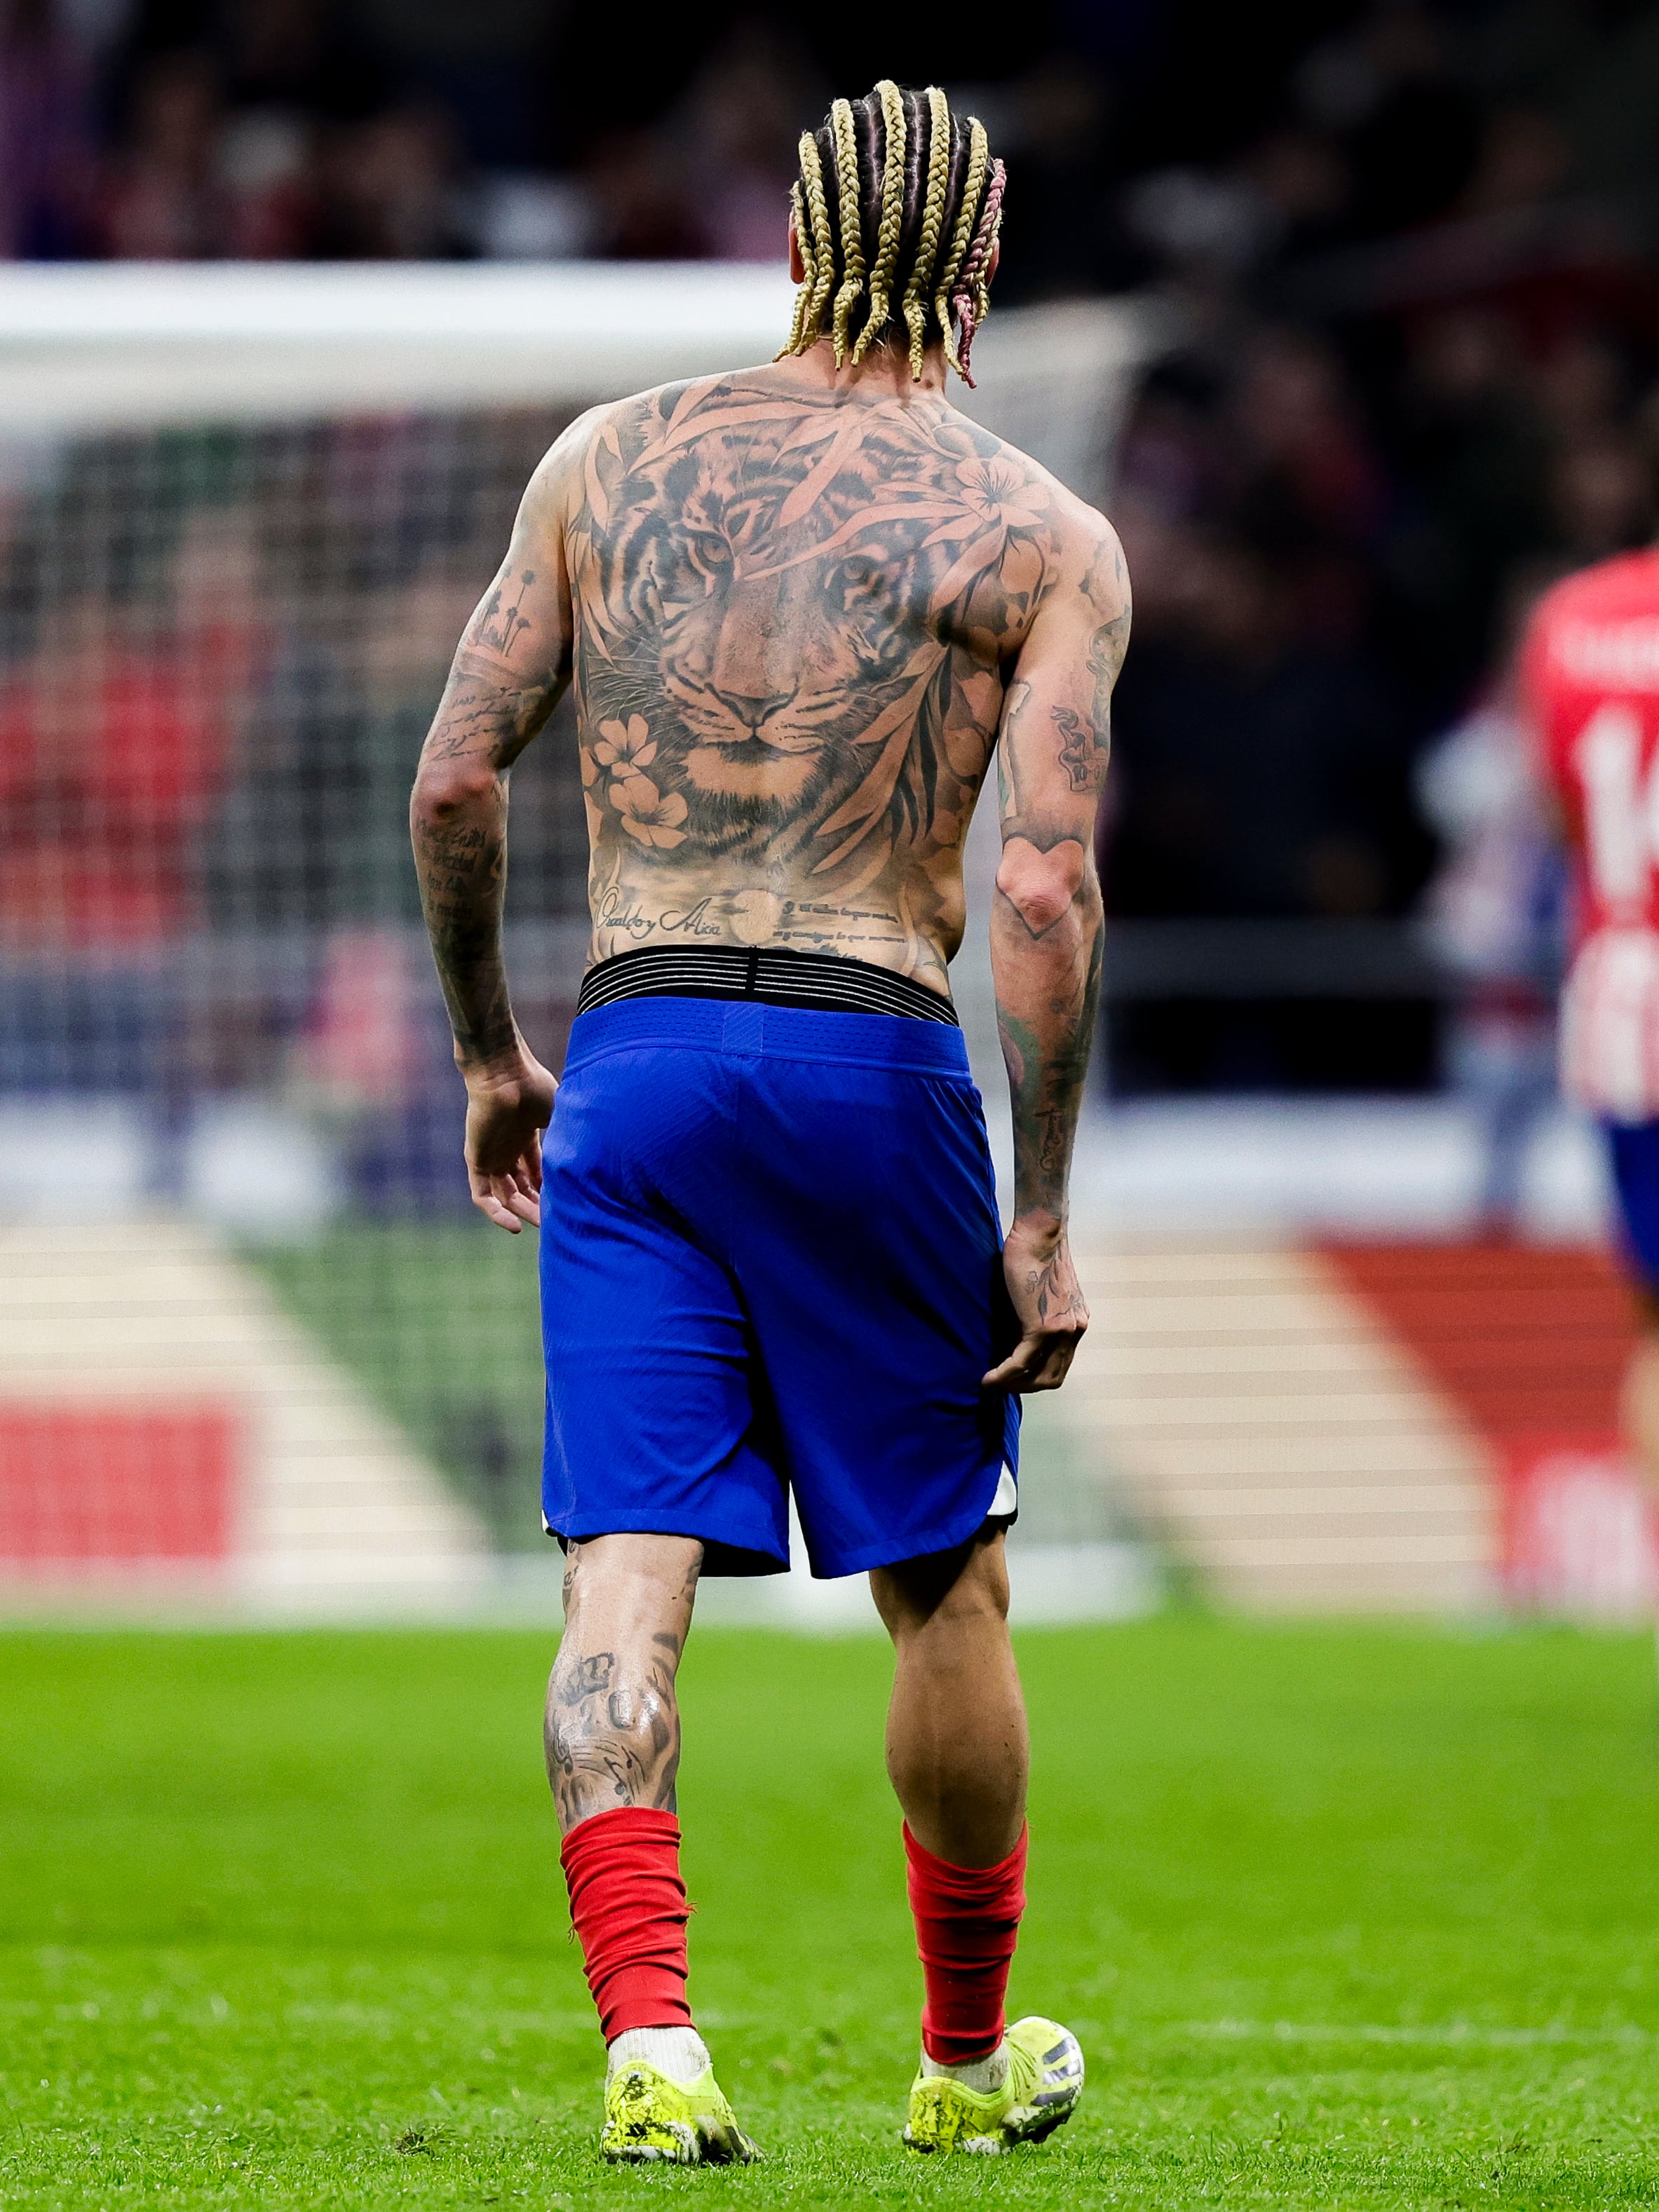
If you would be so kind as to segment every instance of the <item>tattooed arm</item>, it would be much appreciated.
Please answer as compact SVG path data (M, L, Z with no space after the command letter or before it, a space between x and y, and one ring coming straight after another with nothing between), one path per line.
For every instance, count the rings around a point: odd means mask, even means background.
M1102 902L1094 857L1095 820L1109 750L1109 699L1128 638L1130 593L1116 537L1101 524L1082 548L1069 577L1062 573L1031 625L1004 703L998 765L1003 847L990 928L1000 1035L1012 1093L1016 1166L1015 1209L1005 1249L1005 1275L1023 1334L1015 1352L986 1378L987 1383L1024 1391L1059 1387L1089 1319L1067 1244L1067 1181L1098 996L1103 933Z
M455 1039L455 1057L467 1088L465 1157L474 1203L496 1224L517 1234L522 1223L539 1220L540 1136L550 1116L555 1080L531 1054L513 1018L502 953L501 916L507 862L507 776L512 763L544 723L569 678L572 628L558 513L571 432L548 455L526 494L506 562L465 629L422 754L410 802L411 832L423 910Z

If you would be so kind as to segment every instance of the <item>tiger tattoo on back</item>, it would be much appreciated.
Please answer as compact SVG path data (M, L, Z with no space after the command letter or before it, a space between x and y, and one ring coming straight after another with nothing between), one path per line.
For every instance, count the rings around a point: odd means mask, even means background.
M774 943L872 959L945 990L945 966L963 930L960 845L994 746L1006 672L1037 607L1057 537L1052 483L935 394L852 403L782 384L763 369L668 387L604 411L588 434L562 536L574 618L573 673L592 852L592 959L655 942Z

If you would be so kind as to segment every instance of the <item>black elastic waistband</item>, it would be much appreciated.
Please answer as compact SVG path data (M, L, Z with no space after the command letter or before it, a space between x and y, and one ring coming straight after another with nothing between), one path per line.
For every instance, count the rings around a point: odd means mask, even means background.
M590 969L580 987L578 1014L631 997L672 996L757 1000L772 1006L902 1017L960 1026L951 1002L913 979L863 961L770 947L753 948L699 945L638 949L612 957Z

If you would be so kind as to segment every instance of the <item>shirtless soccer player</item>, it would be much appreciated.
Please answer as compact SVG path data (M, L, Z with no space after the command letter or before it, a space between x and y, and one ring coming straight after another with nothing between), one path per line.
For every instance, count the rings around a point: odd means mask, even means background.
M1119 547L1102 518L948 403L946 364L964 374L995 264L1003 176L979 122L886 82L802 138L789 246L799 291L793 331L776 362L603 405L572 424L534 475L503 567L465 633L420 767L412 817L425 908L467 1090L466 1157L475 1201L503 1230L539 1223L548 1394L544 1516L567 1550L566 1625L550 1688L545 1741L574 1922L609 2051L603 2150L614 2159L726 2162L755 2154L718 2087L685 2000L687 1905L678 1864L676 1675L700 1575L780 1571L793 1493L815 1575L867 1573L897 1653L886 1754L899 1803L927 1998L905 2139L920 2150L996 2150L1049 2133L1077 2105L1084 2063L1070 2033L1042 2018L1004 2026L1003 1998L1024 1899L1026 1725L1006 1629L1004 1531L1015 1510L1018 1393L1060 1385L1087 1319L1066 1243L1066 1180L1099 977L1102 919L1091 845L1129 606ZM500 947L508 769L572 682L591 842L592 949L560 1089L514 1024ZM1002 844L991 940L1017 1133L1016 1218L1001 1246L983 1120L950 995L948 965L964 928L960 851L996 747Z

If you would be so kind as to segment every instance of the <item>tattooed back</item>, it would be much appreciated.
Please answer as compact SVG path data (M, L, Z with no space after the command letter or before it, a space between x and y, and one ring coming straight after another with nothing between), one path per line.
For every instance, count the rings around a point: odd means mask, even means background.
M655 944L775 945L864 958L915 976L941 991L963 927L961 847L1027 635L1048 599L1079 586L1115 541L1103 522L1028 459L975 425L939 396L806 388L792 363L668 387L585 416L551 451L532 487L512 551L468 642L498 669L535 660L533 612L556 563L567 625L591 843L592 958ZM1102 720L1072 713L1053 739L1078 788L1097 777L1113 664L1097 688Z

